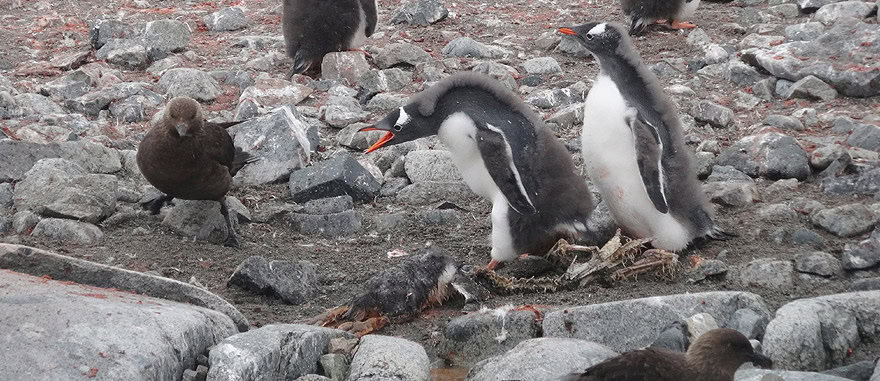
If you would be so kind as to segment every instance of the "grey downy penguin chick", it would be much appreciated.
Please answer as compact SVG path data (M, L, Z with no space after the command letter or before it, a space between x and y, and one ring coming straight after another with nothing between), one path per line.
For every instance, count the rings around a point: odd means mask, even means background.
M288 56L292 58L293 65L287 77L313 69L319 68L324 55L331 52L350 50L356 50L374 33L377 22L377 0L283 0L282 29Z
M640 381L644 380L663 381L697 380L702 381L733 381L736 370L744 363L751 363L757 367L772 368L772 359L755 352L748 339L738 331L726 328L712 329L701 336L688 348L686 353L657 348L649 348L627 352L592 366L580 374L566 376L562 380L568 381Z
M518 96L490 77L475 72L458 72L417 95L406 105L388 115L374 126L361 129L388 131L367 153L384 146L401 143L436 134L450 151L453 159L468 186L477 194L492 202L491 260L488 268L493 269L500 263L512 260L523 254L543 255L561 238L595 244L593 234L587 230L587 220L594 207L592 198L584 179L577 174L569 153L543 122Z
M344 305L329 309L323 313L304 321L308 324L318 324L322 326L335 328L355 333L359 337L379 330L390 322L402 322L414 319L424 310L433 306L442 304L457 292L463 290L462 286L468 284L459 280L461 274L457 263L445 250L435 247L429 247L424 254L408 258L396 265L377 273L364 284L363 290L353 297Z
M220 210L226 222L227 236L224 245L234 247L239 246L233 227L232 219L225 201L227 193L232 183L232 179L241 168L258 159L234 146L232 138L225 129L240 122L217 124L204 121L200 105L196 100L188 97L176 97L169 101L160 120L146 135L139 145L136 157L138 167L148 182L165 194L141 205L153 214L158 214L163 204L175 198L190 200L214 200L220 203Z
M691 152L684 144L678 113L674 105L664 94L655 76L641 60L623 26L610 23L590 23L568 28L559 28L562 33L572 35L596 57L600 66L600 72L586 99L582 139L582 152L588 174L607 202L618 225L629 234L639 238L651 238L655 248L673 251L682 250L697 238L727 239L732 235L719 229L713 221L713 210L697 179Z
M621 0L621 6L630 23L629 34L634 35L641 34L650 24L657 23L668 23L671 28L676 29L689 29L697 27L693 24L679 21L692 17L694 13L700 4L700 0Z

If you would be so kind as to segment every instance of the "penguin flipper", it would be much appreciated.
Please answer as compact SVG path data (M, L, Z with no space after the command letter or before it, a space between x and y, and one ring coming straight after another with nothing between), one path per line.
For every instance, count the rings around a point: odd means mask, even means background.
M633 117L628 117L628 123L634 135L637 155L637 162L641 176L649 197L656 208L662 213L668 213L669 209L665 191L665 180L662 163L663 147L663 140L658 129L644 119L638 113Z
M518 213L525 215L531 215L536 213L536 209L530 198L514 161L511 147L501 129L485 123L486 129L478 128L476 142L482 158L487 169L494 182L507 199L509 205Z
M360 0L362 8L364 12L366 24L365 36L370 37L375 31L377 24L377 7L376 0Z
M311 66L313 61L311 56L303 49L299 48L292 56L293 64L288 74L288 78L292 77L293 75L302 73L308 70Z

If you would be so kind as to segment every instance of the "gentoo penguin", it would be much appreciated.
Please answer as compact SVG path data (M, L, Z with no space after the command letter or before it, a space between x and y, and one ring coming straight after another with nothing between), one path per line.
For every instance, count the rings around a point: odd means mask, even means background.
M569 28L559 28L562 33L575 36L599 61L600 72L586 99L582 139L582 152L588 174L606 201L618 225L629 234L639 238L651 238L655 248L678 252L696 239L705 237L723 240L732 236L717 227L713 221L713 210L697 179L690 152L684 145L681 126L676 108L664 94L654 74L643 64L623 26L610 23L590 23Z
M582 177L577 174L569 153L542 121L518 96L490 77L474 72L459 72L441 81L416 96L406 105L396 110L373 126L362 129L388 131L367 153L382 147L436 134L451 152L453 160L471 190L492 202L491 260L488 267L493 270L499 263L509 261L523 254L543 255L561 238L592 243L593 235L586 227L587 220L594 207L591 194Z
M653 23L668 23L671 28L676 29L689 29L697 27L693 24L679 21L691 17L699 5L701 0L621 0L622 10L627 17L630 23L629 34L636 35L642 33L647 26Z
M331 52L357 49L369 37L374 33L377 22L377 0L283 0L282 28L288 56L293 59L293 65L288 77L313 68L319 68L324 55Z
M234 247L240 246L233 230L232 220L226 205L225 198L232 182L232 178L243 166L257 160L249 154L234 146L232 139L225 129L239 122L220 124L209 123L204 120L199 102L189 97L177 97L170 100L160 120L146 135L139 145L136 157L137 164L144 177L164 195L141 205L145 208L151 210L152 214L157 214L164 203L176 198L191 200L214 200L220 202L220 210L226 221L227 235L224 245Z
M748 339L736 330L724 328L710 330L698 338L685 353L677 352L653 347L624 353L616 357L606 360L587 369L581 374L568 376L562 379L568 381L639 381L645 380L662 381L697 380L704 381L733 381L736 370L746 362L764 368L772 368L772 360L760 354L755 353Z

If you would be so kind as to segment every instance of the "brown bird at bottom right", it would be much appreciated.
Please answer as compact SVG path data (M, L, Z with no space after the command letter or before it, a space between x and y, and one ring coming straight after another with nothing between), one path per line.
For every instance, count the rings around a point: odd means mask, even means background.
M699 337L688 349L686 353L677 352L658 348L649 348L627 352L588 368L585 372L564 377L564 381L644 381L648 380L659 381L733 381L736 370L743 364L749 362L764 368L772 368L772 361L768 357L755 353L748 339L737 330L722 328L712 330Z

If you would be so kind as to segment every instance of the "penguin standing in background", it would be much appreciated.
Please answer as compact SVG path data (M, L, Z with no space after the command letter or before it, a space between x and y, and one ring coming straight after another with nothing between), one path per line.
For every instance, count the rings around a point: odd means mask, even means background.
M469 187L476 193L492 202L491 260L488 267L493 270L499 263L512 260L523 254L543 255L561 238L595 244L593 236L586 226L588 218L594 207L586 182L576 171L568 151L530 108L515 94L490 77L475 72L460 72L445 79L414 97L409 103L388 115L374 126L361 129L361 131L378 130L389 131L366 152L370 152L383 146L401 143L436 134L451 152L453 160Z
M356 50L375 32L377 21L377 0L283 0L282 29L288 56L292 58L294 64L287 77L313 69L319 68L324 55L331 52L350 50Z
M741 333L733 329L721 328L711 330L700 336L685 353L656 348L649 348L627 352L592 366L580 374L571 375L561 379L565 381L640 381L644 380L663 381L697 380L704 381L734 381L735 371L746 362L762 368L772 368L772 359L755 352L749 340Z
M691 18L700 3L700 0L621 0L622 9L630 22L629 34L633 35L637 35L643 32L647 26L655 22L659 24L668 23L671 28L676 29L688 29L695 28L695 25L687 22L681 22L680 20Z
M696 239L710 238L724 240L734 236L718 228L713 221L713 210L697 178L690 151L684 144L682 128L676 108L664 94L654 74L643 64L623 26L610 23L591 23L568 28L560 28L561 33L573 36L593 54L599 62L600 72L585 101L582 149L588 174L607 202L618 225L636 238L652 238L651 244L656 248L671 251L680 251Z

